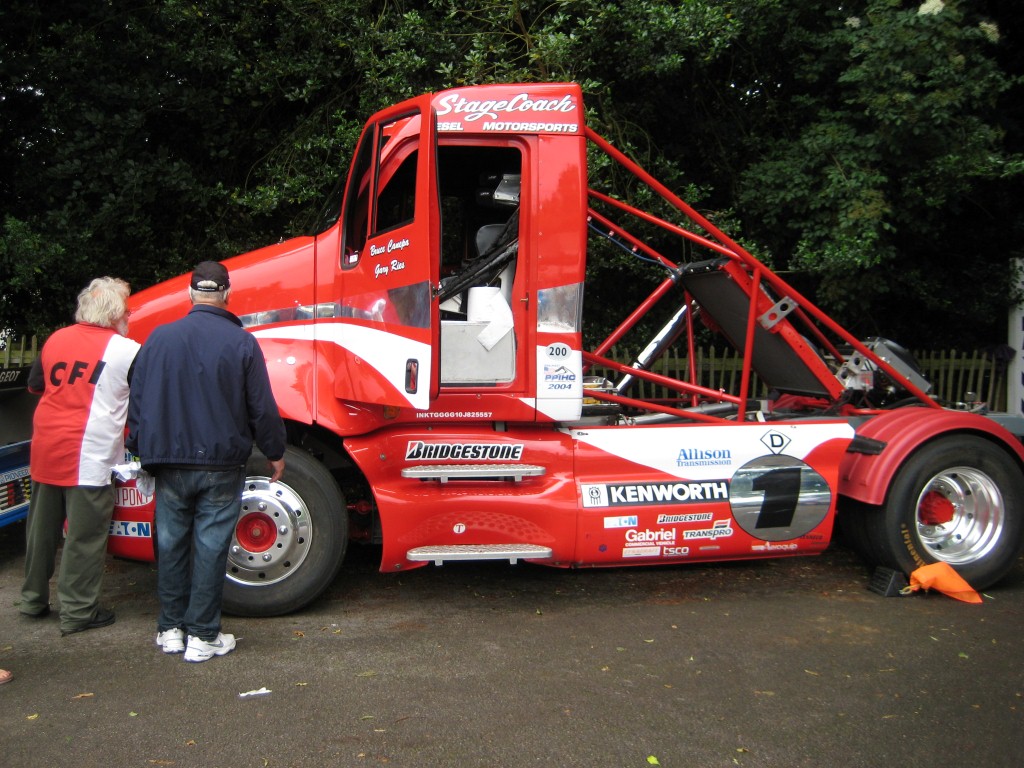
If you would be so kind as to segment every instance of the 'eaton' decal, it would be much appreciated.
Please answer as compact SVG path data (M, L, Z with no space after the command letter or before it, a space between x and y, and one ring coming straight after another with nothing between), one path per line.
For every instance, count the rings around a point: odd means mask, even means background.
M801 460L789 456L778 455L760 457L749 462L739 469L733 477L730 489L730 500L733 516L740 527L751 536L762 541L787 541L806 535L820 524L827 516L832 503L832 494L827 482L818 472Z
M138 522L113 520L110 525L109 532L110 536L118 537L139 538L151 538L152 533L151 528L151 524L146 522Z
M728 466L732 464L732 453L730 449L710 449L682 448L679 452L676 462L677 467L718 466Z
M639 524L637 515L630 516L604 517L604 529L617 528L622 528L635 527Z
M406 461L416 460L443 459L487 461L517 461L521 460L524 444L452 443L428 443L421 441L411 441L407 444Z
M670 505L717 501L724 501L729 499L728 483L722 479L717 481L664 483L624 484L585 484L581 486L583 507L606 507L640 505Z

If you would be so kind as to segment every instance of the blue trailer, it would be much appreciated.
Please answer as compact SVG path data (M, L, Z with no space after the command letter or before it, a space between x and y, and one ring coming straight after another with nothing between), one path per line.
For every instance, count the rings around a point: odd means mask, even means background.
M30 496L29 455L30 442L28 440L0 446L0 527L23 519L27 516Z
M29 367L0 369L0 527L25 519L28 512L30 489L29 463L32 416L38 398L26 391Z

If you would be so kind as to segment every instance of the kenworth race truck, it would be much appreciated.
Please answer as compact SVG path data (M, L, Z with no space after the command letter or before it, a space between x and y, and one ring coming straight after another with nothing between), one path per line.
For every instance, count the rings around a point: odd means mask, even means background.
M585 125L581 89L574 83L472 86L421 96L374 114L362 133L333 222L320 231L230 259L231 307L262 346L290 442L282 481L269 483L264 458L253 456L226 572L225 609L244 615L278 615L307 605L334 580L351 541L381 545L380 571L393 572L458 560L509 560L569 568L719 561L818 554L828 546L839 518L853 545L874 565L907 573L926 562L948 562L978 590L994 583L1016 565L1024 537L1024 455L1019 424L1008 416L941 404L900 346L883 339L858 340L677 196ZM588 304L586 275L589 247L620 248L648 266L650 295L637 307ZM121 484L110 546L114 554L153 559L153 503L129 481ZM139 340L188 310L186 274L133 296L132 335ZM694 351L710 335L740 351L743 363L735 392L702 385ZM668 319L630 365L613 359L610 351L657 309ZM646 208L591 185L587 155L616 168ZM584 346L584 310L619 323L602 342ZM676 377L657 364L671 348L682 349L691 369ZM649 396L643 384L657 385L672 396Z

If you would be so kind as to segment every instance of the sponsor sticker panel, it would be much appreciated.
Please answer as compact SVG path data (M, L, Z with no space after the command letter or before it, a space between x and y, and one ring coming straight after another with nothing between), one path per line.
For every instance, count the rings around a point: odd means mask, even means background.
M573 429L568 431L584 451L589 447L600 453L592 455L595 461L600 460L602 454L612 461L619 459L648 468L655 472L689 481L730 478L737 469L762 456L789 456L803 460L826 441L834 439L853 439L853 428L845 423L831 423L770 426L762 423L700 426L699 425L602 429Z

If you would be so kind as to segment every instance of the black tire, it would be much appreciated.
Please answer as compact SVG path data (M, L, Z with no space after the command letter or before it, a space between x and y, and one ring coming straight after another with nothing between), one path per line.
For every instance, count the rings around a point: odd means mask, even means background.
M337 576L347 548L348 520L344 498L334 479L325 467L304 451L289 446L285 454L285 472L280 482L269 484L269 465L262 454L255 451L247 464L247 476L239 519L229 550L224 590L223 611L240 616L263 617L286 614L304 607L321 594Z
M937 438L911 455L894 477L883 506L870 508L852 526L864 553L873 562L908 574L920 566L936 562L948 562L974 589L983 589L1000 580L1017 562L1024 540L1024 476L1014 458L996 444L979 436L962 435Z
M849 547L860 556L870 563L874 561L873 547L868 532L868 526L873 519L871 506L846 497L841 497L838 502L837 521L839 530L836 539L837 543L843 544Z

